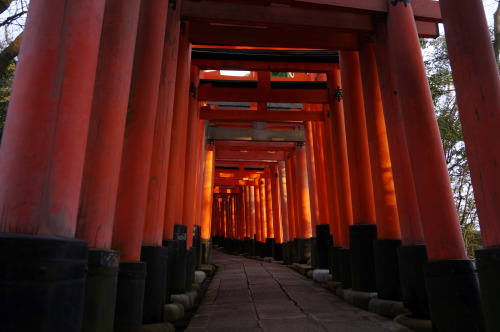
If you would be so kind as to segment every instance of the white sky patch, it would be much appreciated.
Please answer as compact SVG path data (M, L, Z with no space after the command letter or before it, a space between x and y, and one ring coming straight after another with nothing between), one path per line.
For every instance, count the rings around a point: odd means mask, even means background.
M243 77L248 76L250 72L248 71L237 71L221 70L221 75L226 76L234 76Z

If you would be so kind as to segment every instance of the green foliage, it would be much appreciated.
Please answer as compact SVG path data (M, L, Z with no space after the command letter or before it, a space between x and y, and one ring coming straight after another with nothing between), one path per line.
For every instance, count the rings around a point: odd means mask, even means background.
M421 45L423 50L425 61L424 61L427 73L442 141L445 156L458 215L469 257L473 257L473 250L481 246L477 213L466 154L465 147L453 82L446 45L446 39L442 36L434 40L422 40Z
M0 142L2 136L6 118L8 106L10 99L11 89L14 76L14 72L16 67L16 62L12 62L4 73L0 74Z

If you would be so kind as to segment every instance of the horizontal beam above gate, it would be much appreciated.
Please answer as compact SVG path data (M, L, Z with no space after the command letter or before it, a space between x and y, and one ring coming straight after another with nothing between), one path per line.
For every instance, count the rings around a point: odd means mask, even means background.
M209 110L202 108L200 111L200 119L205 120L220 120L243 121L261 121L265 122L280 121L324 121L325 116L323 112L315 111L262 111L240 110Z
M305 142L305 130L276 130L254 129L217 128L212 126L208 128L208 139L213 140L245 141L258 141L281 142Z

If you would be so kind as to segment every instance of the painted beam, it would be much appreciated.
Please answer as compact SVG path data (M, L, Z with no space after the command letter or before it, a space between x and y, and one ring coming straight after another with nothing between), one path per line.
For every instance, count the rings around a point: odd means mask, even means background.
M198 101L227 101L250 102L273 102L296 103L329 103L329 89L286 89L274 88L269 90L254 88L225 88L213 87L207 84L202 84L198 90Z
M288 153L281 151L249 151L245 152L237 151L216 151L216 160L259 160L274 161L285 160Z
M284 151L289 152L294 148L282 147L268 147L256 146L248 145L246 146L227 146L217 147L218 152L219 151L267 151Z
M217 140L249 141L259 141L292 142L301 142L305 141L304 130L271 130L249 129L218 128L214 127L208 127L208 139Z
M237 170L233 171L229 170L216 170L214 174L215 178L259 178L263 175L264 171L241 171Z
M214 24L206 22L192 22L190 28L189 37L190 41L194 44L235 45L241 45L257 47L305 48L316 49L347 50L356 50L360 47L357 35L353 33L297 29L291 29L257 26L253 27L249 26L237 26ZM293 34L293 38L289 37Z
M223 179L219 179L215 178L214 181L214 186L253 186L255 185L255 181L251 180L252 181L242 180Z
M219 149L220 148L222 148L226 146L237 147L248 147L251 143L251 146L255 147L276 148L287 148L292 149L296 147L296 143L290 142L264 142L254 141L250 143L243 141L215 141L215 147Z
M237 194L241 193L241 189L240 187L230 188L225 188L215 187L213 191L214 194Z
M244 121L262 121L264 122L273 121L324 121L324 112L292 111L263 111L241 110L214 110L200 109L200 118L204 120L221 120Z
M336 64L330 63L317 63L295 62L282 62L260 61L225 60L201 59L193 59L192 64L197 66L202 70L217 70L221 69L228 70L244 70L257 71L264 70L282 72L306 72L310 73L317 72L325 72L329 70L333 70Z

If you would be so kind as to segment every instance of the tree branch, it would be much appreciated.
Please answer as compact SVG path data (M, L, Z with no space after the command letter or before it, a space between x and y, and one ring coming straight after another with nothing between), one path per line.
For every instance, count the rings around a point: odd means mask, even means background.
M22 37L23 33L22 33L18 35L14 41L10 43L7 47L0 52L0 75L4 73L7 68L12 61L19 53Z

